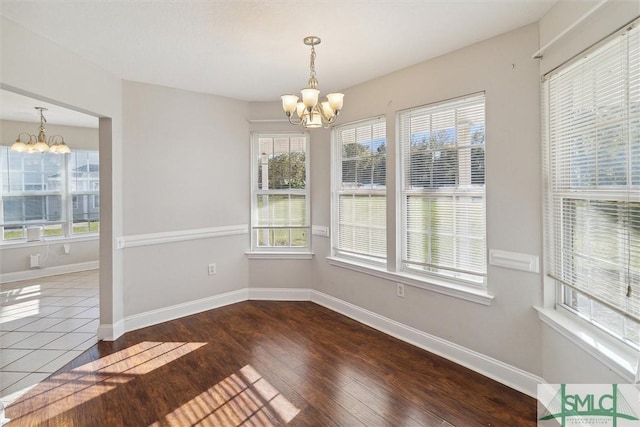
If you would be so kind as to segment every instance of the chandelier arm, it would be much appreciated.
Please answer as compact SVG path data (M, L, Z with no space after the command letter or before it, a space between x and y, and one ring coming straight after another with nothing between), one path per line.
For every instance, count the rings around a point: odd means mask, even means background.
M321 117L322 117L323 127L326 128L330 128L332 124L333 124L337 121L337 117L339 113L339 111L334 111L334 115L330 118L326 118L323 114Z
M293 116L291 113L287 113L287 116L290 124L295 125L299 125L302 123L302 119L301 118L297 121L293 120Z
M28 142L32 141L32 140L36 139L35 135L31 134L30 134L27 132L20 132L17 138L17 139L21 141L22 134L23 135L27 135L29 137L29 141Z
M48 138L48 141L49 145L56 143L63 142L64 142L64 137L60 135L53 135ZM59 141L58 139L59 137Z

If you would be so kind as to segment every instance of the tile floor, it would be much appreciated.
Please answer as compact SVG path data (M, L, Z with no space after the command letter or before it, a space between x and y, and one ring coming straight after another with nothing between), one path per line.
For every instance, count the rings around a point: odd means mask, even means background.
M92 270L23 281L0 284L0 399L6 406L38 383L85 351L97 342L98 319L99 315L98 282L98 270Z

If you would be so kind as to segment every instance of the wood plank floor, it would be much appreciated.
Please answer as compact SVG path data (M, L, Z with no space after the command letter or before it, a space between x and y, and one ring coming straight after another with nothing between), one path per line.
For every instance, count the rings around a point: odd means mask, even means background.
M536 400L460 366L379 332L310 302L247 301L128 333L114 342L100 342L6 408L6 416L13 421L8 425L79 426L277 426L282 425L321 426L536 426Z

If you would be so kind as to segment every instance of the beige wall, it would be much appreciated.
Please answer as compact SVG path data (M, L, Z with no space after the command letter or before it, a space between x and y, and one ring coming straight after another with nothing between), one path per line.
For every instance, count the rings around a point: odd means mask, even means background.
M64 242L52 240L35 243L31 242L26 244L10 245L0 248L0 282L11 280L21 280L29 276L15 273L26 273L33 272L30 268L30 255L39 254L41 269L36 272L40 274L58 274L62 271L60 267L70 267L74 265L83 264L80 268L85 269L84 263L97 263L99 258L99 240L95 238L90 240L79 240L67 242L71 251L66 255L63 248Z
M121 249L113 247L117 237L250 223L249 138L250 130L292 130L286 122L247 121L283 118L278 102L249 104L220 97L119 80L19 26L2 19L2 87L103 117L100 130L102 231L101 240L101 325L114 326L131 316L248 287L310 287L402 323L532 373L558 379L553 366L570 369L575 347L543 326L531 306L543 303L542 275L488 266L488 290L495 298L489 307L409 286L403 299L396 297L395 283L328 265L330 239L313 235L314 258L310 261L283 261L247 260L244 253L249 247L249 235L241 235ZM578 52L579 46L600 35L605 27L616 27L631 19L631 3L613 2L602 10L602 22L584 29L589 37L572 36L566 50L559 44L540 64L530 57L539 45L576 18L576 9L564 2L555 7L543 21L345 90L345 108L340 117L342 123L379 115L386 115L390 156L394 156L395 120L399 110L485 90L487 106L487 248L542 255L542 227L539 92L539 74ZM311 132L312 224L330 226L330 133L324 129ZM608 370L594 358L577 355L588 366L565 377L606 380ZM41 59L48 67L23 67L23 51ZM395 169L389 166L389 197L394 197ZM218 275L207 276L206 263L217 262ZM388 216L393 220L396 212L389 208Z
M124 204L124 236L216 227L249 223L250 177L249 165L250 159L249 126L247 120L247 103L216 96L126 81L123 86L124 146L123 194ZM125 315L133 315L248 287L247 261L244 253L248 248L248 235L241 235L124 249ZM217 275L208 276L207 263L217 263Z

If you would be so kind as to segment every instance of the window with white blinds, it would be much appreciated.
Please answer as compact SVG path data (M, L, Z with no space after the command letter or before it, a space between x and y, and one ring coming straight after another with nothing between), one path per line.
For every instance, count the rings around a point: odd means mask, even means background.
M386 164L387 158L386 123L383 118L338 126L333 131L334 155L333 159L334 181L334 191L333 254L337 256L350 257L364 262L381 263L386 262Z
M402 268L411 272L437 276L462 282L466 285L484 288L486 273L485 178L485 97L483 93L404 111L399 114L399 141L401 161L402 235Z
M73 150L70 154L13 152L8 146L0 146L0 243L26 241L28 227L42 227L42 235L47 238L69 238L79 234L98 233L100 228L99 195L99 155L97 151Z
M640 345L640 226L640 32L637 25L612 36L571 63L547 75L543 85L543 124L546 188L546 221L545 225L546 273L558 283L562 304L616 336Z
M308 250L310 245L310 213L309 205L310 201L308 172L309 168L308 143L308 134L261 134L255 133L253 137L252 160L253 181L252 208L252 251L275 251Z

